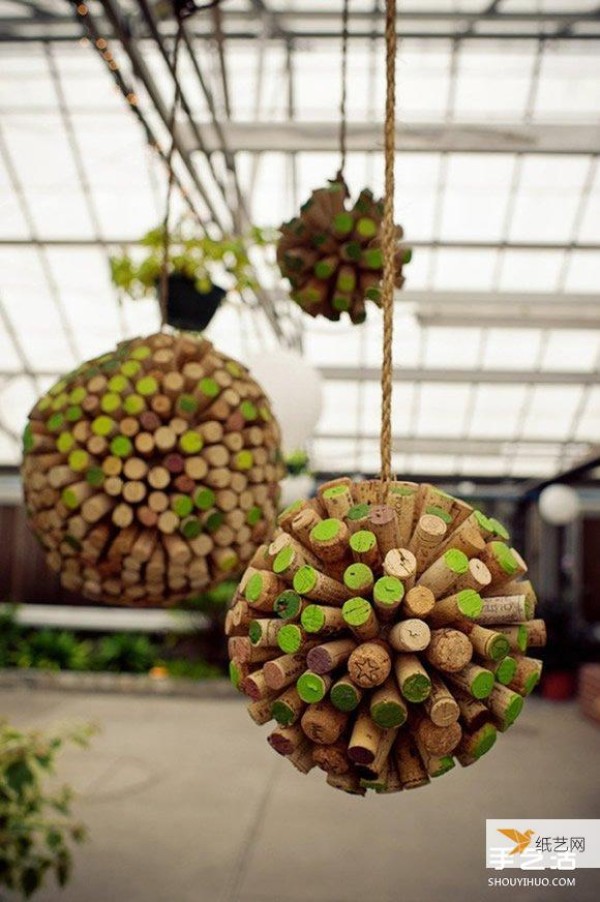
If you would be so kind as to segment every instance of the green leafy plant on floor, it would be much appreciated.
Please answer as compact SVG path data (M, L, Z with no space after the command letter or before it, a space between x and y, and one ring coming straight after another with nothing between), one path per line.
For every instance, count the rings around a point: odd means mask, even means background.
M83 842L86 835L85 827L73 819L71 808L74 793L69 786L50 788L47 779L53 775L56 760L67 742L86 748L95 728L89 725L47 735L37 731L21 732L0 720L0 886L29 897L43 886L48 876L52 873L60 886L65 886L71 873L73 862L72 845Z
M130 633L115 633L101 638L97 646L93 658L94 670L114 672L147 673L156 662L158 647L145 635Z
M184 222L174 229L169 241L169 273L181 275L193 280L198 291L205 293L211 290L214 278L218 281L225 274L226 288L239 292L258 287L248 252L253 247L266 247L275 241L276 231L253 227L246 236L225 236L214 238L208 235L194 234L189 225ZM111 278L115 286L134 299L155 295L162 268L164 240L164 229L160 226L148 232L139 243L144 252L131 253L123 249L121 254L110 257Z

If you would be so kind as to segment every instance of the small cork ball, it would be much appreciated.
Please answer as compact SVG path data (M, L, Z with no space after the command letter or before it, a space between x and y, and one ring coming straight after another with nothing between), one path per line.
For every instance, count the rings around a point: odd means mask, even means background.
M542 664L534 652L547 641L544 620L535 619L536 595L525 575L527 568L501 523L431 485L394 481L385 486L378 480L355 482L345 477L322 484L315 499L298 501L281 512L273 540L257 549L241 581L226 619L232 683L250 698L249 715L258 725L276 721L267 742L304 774L316 766L326 772L328 785L361 796L369 789L385 794L422 786L459 764L473 765L518 718L526 697L540 679Z
M382 228L383 202L375 200L370 189L363 189L354 204L350 206L348 187L339 175L324 188L314 190L297 217L282 225L277 251L277 259L282 275L290 281L292 299L307 313L314 317L321 315L336 322L346 311L353 323L362 323L366 317L366 302L370 300L381 307L381 283L383 275ZM412 258L410 249L400 244L403 234L402 227L396 226L395 285L398 289L404 284L403 267Z
M165 606L174 604L242 570L261 543L270 537L275 521L282 468L279 428L263 391L242 365L221 353L200 335L161 333L120 343L115 350L85 363L56 383L31 411L24 435L23 483L29 523L45 549L47 564L60 575L62 586L101 603L137 606Z

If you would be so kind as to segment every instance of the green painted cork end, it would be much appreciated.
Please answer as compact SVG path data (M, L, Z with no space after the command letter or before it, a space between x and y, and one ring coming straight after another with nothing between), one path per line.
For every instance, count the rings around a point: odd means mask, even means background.
M303 611L301 617L301 623L306 632L311 633L317 633L323 628L325 621L325 616L322 609L319 605L308 605Z
M343 578L344 584L351 590L356 591L364 587L373 585L373 574L371 570L367 565L360 563L353 563L345 570Z
M318 675L312 672L308 671L299 677L296 686L300 698L307 703L311 704L321 701L325 695L326 687L325 681Z
M287 726L291 724L294 719L294 711L285 703L278 700L274 702L271 708L271 714L280 726Z
M262 575L259 573L255 573L250 579L246 587L245 594L246 600L250 603L255 603L259 598L262 590L263 582Z
M294 549L289 546L285 547L278 553L273 561L272 568L273 572L277 574L283 573L289 567L293 560L295 555Z
M491 543L493 555L494 554L499 565L506 574L513 577L519 570L519 566L510 548L502 542L493 542Z
M359 627L365 624L368 620L371 614L372 609L370 604L366 599L359 597L355 597L346 601L342 608L342 615L345 622L352 627Z
M473 756L478 759L490 751L496 741L497 736L497 732L494 726L489 724L483 726L480 731L480 736L473 752Z
M327 499L333 499L337 497L341 496L347 493L348 487L344 484L333 486L327 489L323 493L323 497Z
M444 553L444 560L449 569L454 573L461 575L467 572L469 567L469 561L466 555L461 551L457 549L450 549Z
M375 534L368 530L359 530L350 537L350 546L352 550L358 553L365 553L376 547L376 538Z
M516 660L511 657L505 657L499 664L495 673L497 681L504 685L506 685L512 681L516 672L517 664Z
M443 775L455 767L455 762L452 756L448 755L447 756L443 756L437 759L437 766L431 774L432 777L438 777Z
M333 705L339 710L343 712L350 712L356 709L360 701L360 696L354 687L346 683L342 683L333 687L330 694L330 698Z
M523 708L524 702L523 698L519 694L515 693L508 705L505 714L505 721L507 725L513 724L520 714Z
M341 521L333 518L327 518L317 523L311 532L311 539L318 541L328 541L333 539L340 533L341 527Z
M295 591L302 595L310 591L315 587L317 580L317 574L314 568L309 565L305 565L298 570L294 575L293 580L293 587Z
M428 677L422 674L414 674L404 681L401 687L401 691L405 698L409 701L417 703L423 702L430 695L431 689L431 683Z
M471 589L466 589L457 593L456 600L457 606L462 615L471 619L477 617L481 612L483 605L481 597L478 593Z
M350 508L346 514L346 520L350 520L352 521L361 519L369 515L370 509L370 505L366 503L361 503Z
M397 577L389 576L384 576L377 580L373 589L373 596L376 602L383 605L394 605L400 602L404 595L404 587L401 581Z
M532 673L525 681L524 690L527 696L531 693L540 680L540 673ZM516 669L516 662L515 664L515 671Z
M510 648L509 643L505 636L501 634L499 634L491 641L489 649L492 660L498 661L504 658L508 655Z
M262 635L262 629L260 625L257 621L250 621L248 629L248 635L250 640L253 645L259 642Z
M520 651L524 653L527 649L528 643L528 636L526 626L520 625L517 632L517 644Z
M279 648L286 653L291 654L296 653L301 647L303 643L303 636L300 627L294 624L287 624L280 629L277 635L277 640Z
M474 697L479 700L486 698L489 696L493 689L494 683L494 674L488 671L485 671L477 674L471 684L471 692Z
M404 708L396 702L391 701L381 702L371 707L370 712L373 721L379 726L386 729L396 728L402 725L406 720L406 712Z
M281 619L288 619L296 617L303 601L298 594L292 590L284 590L277 598L274 604L274 611Z

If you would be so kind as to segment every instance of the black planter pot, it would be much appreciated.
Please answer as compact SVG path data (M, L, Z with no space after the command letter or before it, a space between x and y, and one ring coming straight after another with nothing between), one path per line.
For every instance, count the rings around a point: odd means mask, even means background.
M167 321L169 325L182 330L193 331L203 331L209 324L226 294L225 290L219 286L213 284L209 292L199 292L193 280L180 274L170 274L168 281L167 312Z

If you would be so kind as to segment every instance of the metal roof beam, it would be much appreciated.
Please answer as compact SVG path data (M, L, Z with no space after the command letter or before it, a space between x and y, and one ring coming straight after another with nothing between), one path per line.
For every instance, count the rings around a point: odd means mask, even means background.
M598 385L598 372L588 372L517 370L474 369L450 368L400 367L396 366L393 372L393 381L408 383L465 384L534 385L555 385L559 386L574 385ZM332 365L319 367L321 375L326 379L332 381L353 381L357 380L379 382L381 378L381 371L379 367L342 366Z

